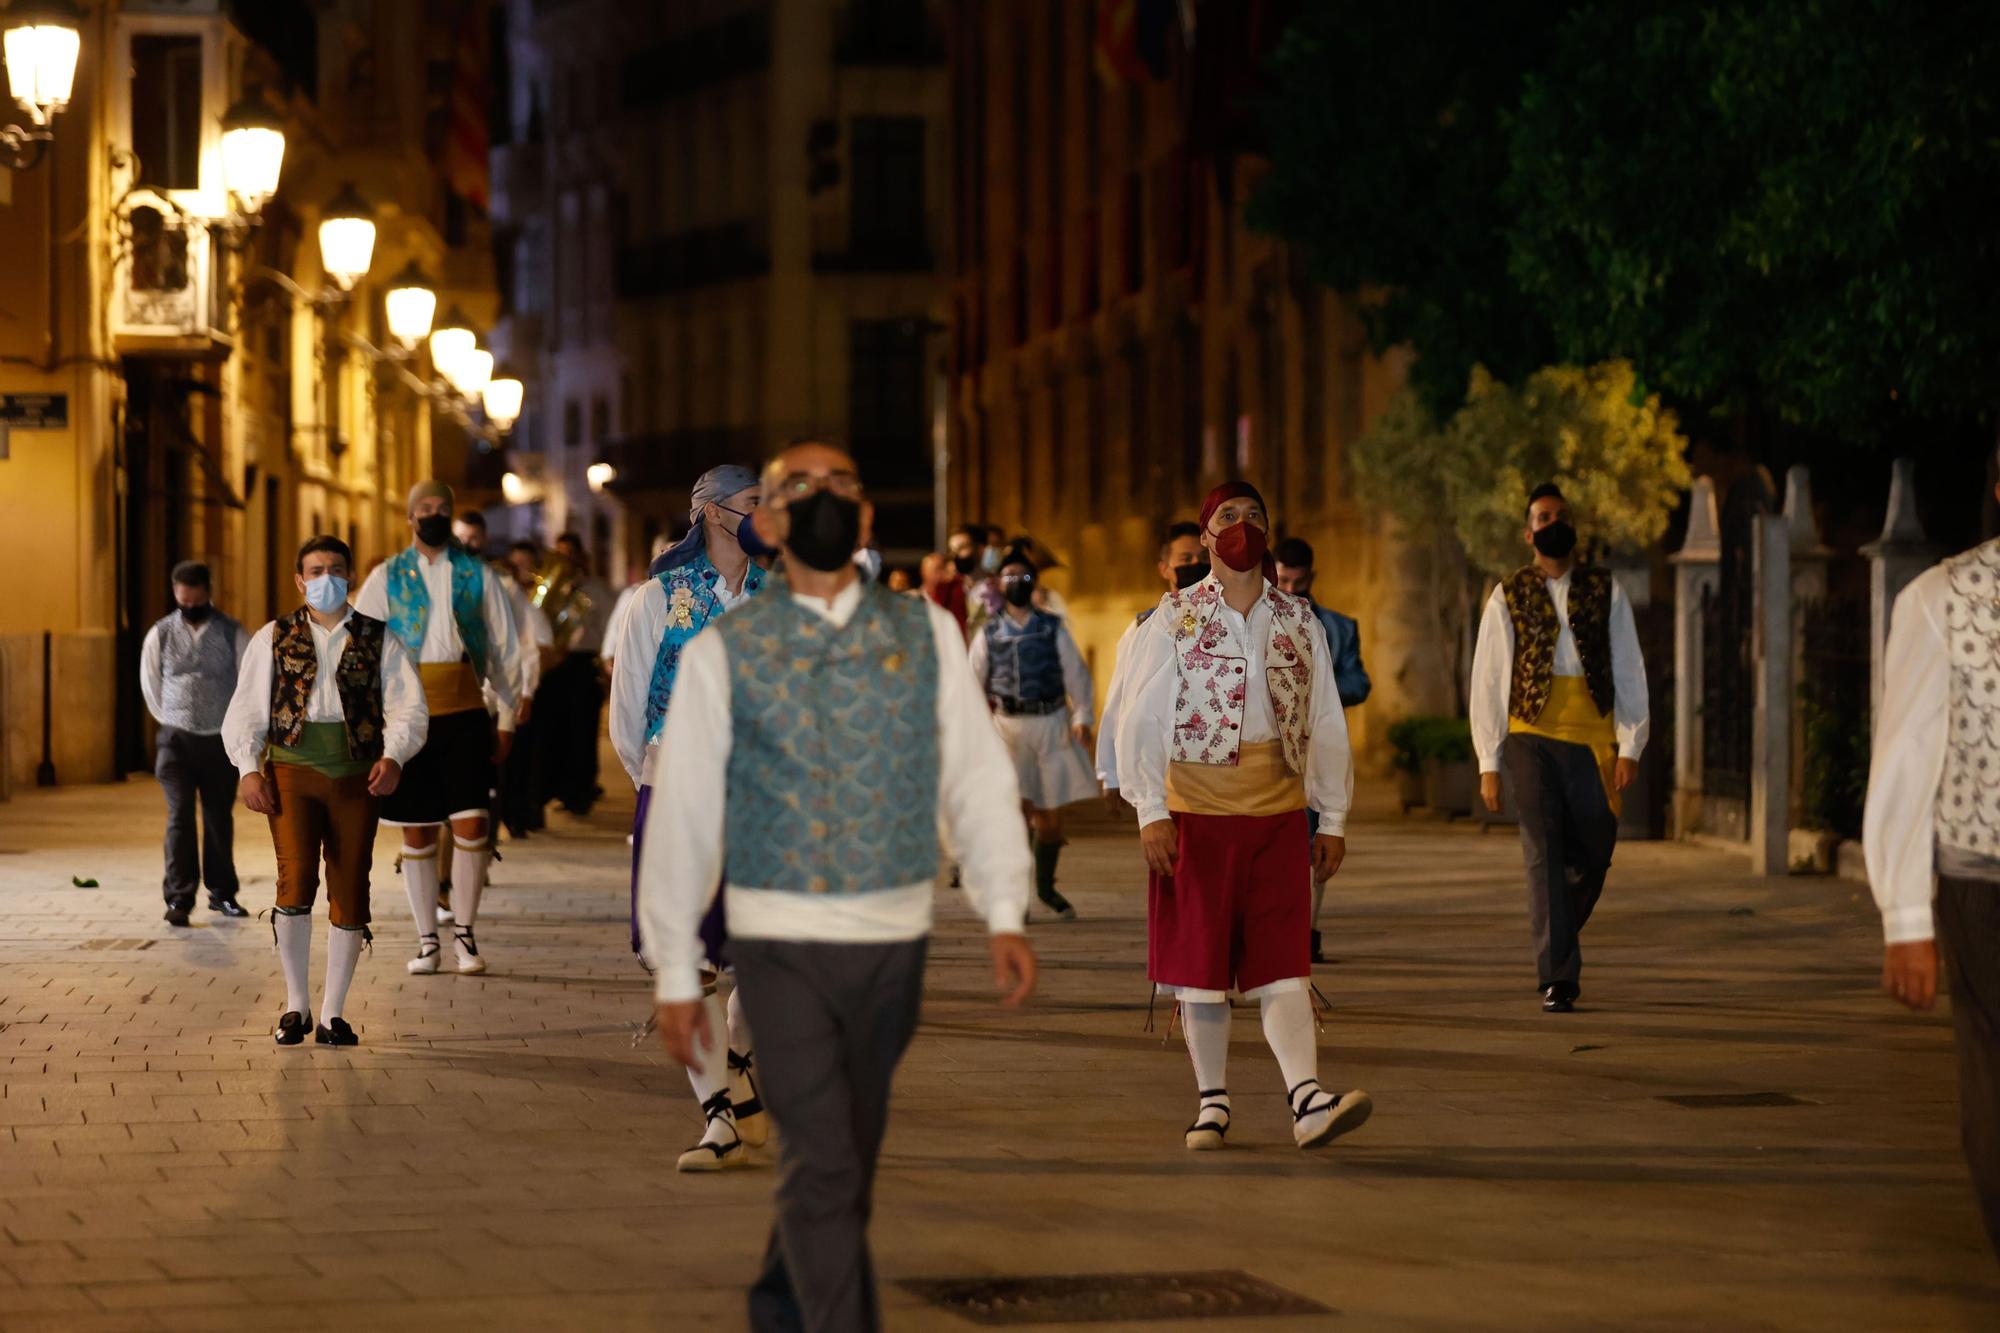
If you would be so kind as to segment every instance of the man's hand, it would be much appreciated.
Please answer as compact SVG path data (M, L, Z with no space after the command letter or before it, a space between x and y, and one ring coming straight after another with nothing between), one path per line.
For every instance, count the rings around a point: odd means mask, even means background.
M1175 824L1170 818L1155 821L1142 827L1141 832L1142 850L1150 871L1164 876L1172 876L1177 856L1177 834Z
M504 763L510 754L515 732L508 730L497 731L493 751L493 763L497 765Z
M1121 795L1118 788L1107 786L1103 786L1103 797L1107 813L1115 818L1120 816L1130 808Z
M1620 757L1615 763L1614 782L1615 789L1622 793L1637 781L1639 774L1639 768L1637 760Z
M370 770L368 781L368 791L372 796L385 797L393 793L399 785L401 769L399 764L385 756L377 761Z
M1934 939L1890 944L1885 946L1882 979L1883 988L1890 996L1914 1010L1927 1010L1932 1007L1937 992L1938 958Z
M1344 861L1345 851L1345 836L1326 834L1315 834L1312 846L1312 863L1315 882L1324 882L1336 874Z
M1002 1007L1020 1007L1032 994L1037 984L1037 959L1026 937L1018 933L1003 933L990 936L990 946L996 988L1005 993L1001 1001Z
M683 1067L694 1070L697 1064L695 1051L710 1044L711 1034L706 1010L700 999L690 1001L661 1003L656 1006L656 1027L670 1057Z
M275 791L260 772L252 772L242 776L239 783L239 794L246 809L267 815L277 815L278 807Z
M1094 747L1094 741L1092 729L1088 724L1078 722L1071 725L1070 733L1075 743L1087 751L1091 751Z
M533 710L533 696L522 696L517 702L515 713L517 727L528 724Z
M1496 813L1500 812L1502 799L1500 777L1497 772L1487 772L1480 775L1480 793L1483 803L1489 812Z

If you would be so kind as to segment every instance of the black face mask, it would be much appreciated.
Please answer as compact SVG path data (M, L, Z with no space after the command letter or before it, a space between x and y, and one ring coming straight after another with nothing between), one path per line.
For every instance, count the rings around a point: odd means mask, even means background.
M1015 607L1026 607L1033 601L1034 585L1031 581L1003 584L1003 595L1006 602Z
M823 490L789 506L790 528L784 547L805 565L820 572L835 572L852 559L860 534L860 506L857 502Z
M451 534L451 519L448 514L430 514L417 519L414 525L417 538L426 546L435 547L443 547L449 542Z
M1175 566L1173 572L1178 590L1186 590L1207 577L1210 572L1210 565L1204 562Z
M208 602L194 606L183 606L179 608L181 617L188 623L197 625L205 622L209 617L212 611L212 606Z
M1577 544L1577 534L1575 528L1567 522L1557 521L1535 531L1532 536L1533 545L1539 553L1552 559L1563 559L1571 553Z
M975 554L952 557L954 565L960 575L970 576L976 567L978 558Z

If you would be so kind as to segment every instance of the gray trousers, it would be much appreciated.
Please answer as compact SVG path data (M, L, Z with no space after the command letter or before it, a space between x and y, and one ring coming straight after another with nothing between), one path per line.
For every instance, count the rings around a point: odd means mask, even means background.
M1960 1090L1962 1145L1990 1242L2000 1257L2000 883L1939 877L1935 905L1940 952L1949 980Z
M167 817L164 845L165 865L163 896L168 905L191 906L204 879L212 899L235 900L239 888L233 861L233 810L239 777L219 735L202 735L162 726L157 737L155 774L165 794ZM197 800L200 808L200 832L197 836Z
M1529 891L1530 921L1537 956L1538 990L1555 987L1573 998L1578 993L1581 969L1580 936L1603 890L1616 843L1617 819L1610 809L1596 757L1589 747L1519 733L1508 736L1502 753L1511 793L1517 809Z
M861 1333L881 1326L867 1237L876 1162L886 1125L893 1072L914 1034L919 1012L928 940L887 944L823 944L731 938L729 945L746 1016L756 1037L761 1093L782 1138L775 1221L762 1273L749 1294L750 1325L761 1333Z

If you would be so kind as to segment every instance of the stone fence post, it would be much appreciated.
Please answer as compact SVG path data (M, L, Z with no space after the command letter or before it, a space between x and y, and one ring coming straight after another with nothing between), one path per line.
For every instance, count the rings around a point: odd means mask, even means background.
M1893 461L1888 503L1881 538L1860 549L1871 565L1871 719L1879 714L1884 676L1884 658L1893 602L1908 584L1939 558L1937 550L1927 541L1916 506L1915 461L1905 457Z
M1676 577L1674 656L1675 718L1675 763L1671 837L1682 837L1691 831L1702 793L1701 708L1703 697L1703 598L1718 588L1722 552L1717 498L1711 477L1696 478L1691 491L1689 519L1683 546L1670 557Z
M1753 557L1755 602L1752 653L1755 688L1749 821L1753 875L1778 876L1788 874L1791 797L1793 688L1792 677L1794 626L1792 600L1791 537L1784 514L1760 514L1755 519Z
M1806 616L1824 613L1824 603L1830 591L1829 568L1834 552L1822 540L1813 506L1810 468L1800 463L1787 471L1782 512L1789 531L1790 584L1792 607L1791 683L1797 708L1796 692L1807 680L1806 644ZM1801 784L1805 769L1804 728L1796 722L1792 729L1791 793L1788 803L1788 818L1796 819L1803 795Z

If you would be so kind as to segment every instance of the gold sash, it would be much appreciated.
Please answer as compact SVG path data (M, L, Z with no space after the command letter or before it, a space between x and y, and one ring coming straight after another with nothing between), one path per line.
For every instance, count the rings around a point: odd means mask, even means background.
M1303 779L1286 765L1281 742L1242 743L1236 766L1170 762L1167 775L1167 798L1169 811L1205 815L1269 816L1306 809Z
M1622 800L1614 782L1617 756L1616 733L1613 717L1599 713L1584 677L1552 677L1549 699L1538 720L1532 724L1517 718L1510 718L1508 732L1533 735L1560 742L1582 745L1591 749L1597 761L1607 798L1614 815L1622 813Z
M419 670L429 713L433 717L485 708L479 678L470 663L462 661L454 663L420 663Z

